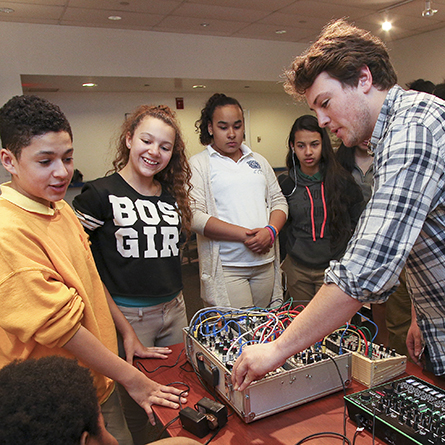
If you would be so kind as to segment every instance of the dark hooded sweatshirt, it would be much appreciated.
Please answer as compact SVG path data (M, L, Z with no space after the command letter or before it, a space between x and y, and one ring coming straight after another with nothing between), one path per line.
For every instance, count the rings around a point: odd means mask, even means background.
M347 241L337 246L333 249L331 245L331 236L329 228L329 216L327 212L326 190L320 173L310 176L306 175L297 167L296 179L294 170L290 171L289 175L281 175L279 179L280 185L289 205L289 217L286 225L285 250L298 263L313 269L323 269L328 267L330 260L340 258L346 249ZM349 212L349 228L351 235L363 209L363 197L359 188L352 185L346 189L350 195L344 197L352 204L348 206Z

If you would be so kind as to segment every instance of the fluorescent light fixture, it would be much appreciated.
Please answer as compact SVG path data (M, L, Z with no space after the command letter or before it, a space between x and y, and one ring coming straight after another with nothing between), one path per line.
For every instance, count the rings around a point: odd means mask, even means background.
M118 21L122 19L122 17L121 16L113 15L111 16L109 16L108 19L112 21Z
M92 87L96 87L97 85L97 84L90 82L86 82L88 83L83 83L82 85L83 87L87 87L91 88Z
M279 35L284 34L288 31L285 30L283 29L281 30L276 30L275 33Z
M196 84L198 85L193 85L193 87L191 88L196 89L202 89L206 88L206 86L201 84Z
M11 8L5 7L4 8L0 8L0 13L8 14L16 12L15 11L15 10Z

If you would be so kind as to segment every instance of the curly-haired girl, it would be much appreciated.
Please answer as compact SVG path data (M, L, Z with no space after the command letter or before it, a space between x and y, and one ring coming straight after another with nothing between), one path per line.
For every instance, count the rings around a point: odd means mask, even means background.
M164 356L172 351L167 346L182 342L182 328L188 324L182 292L183 288L180 253L181 232L190 233L191 221L189 195L191 171L185 153L185 145L173 111L167 106L141 105L124 121L111 174L85 184L81 193L73 201L77 216L90 236L94 257L101 277L117 306L131 324L143 345L153 350L153 356ZM130 414L124 393L123 398L128 424L136 442L135 430L143 430L141 418L145 415L135 406L136 414ZM133 346L122 336L119 346L119 354L131 360Z

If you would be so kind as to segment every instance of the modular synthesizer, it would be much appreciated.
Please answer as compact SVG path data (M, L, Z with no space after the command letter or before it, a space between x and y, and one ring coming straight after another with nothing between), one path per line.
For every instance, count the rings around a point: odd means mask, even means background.
M288 359L282 367L268 374L260 380L253 383L243 391L234 391L231 380L231 370L236 359L246 345L270 341L277 338L299 312L281 307L275 310L255 309L240 310L236 309L215 307L203 309L195 314L188 328L183 331L187 357L196 371L207 384L218 393L221 398L234 409L244 422L248 423L335 392L348 385L351 378L351 370L352 352L344 351L340 354L321 341Z
M332 350L340 354L344 351L352 352L352 378L368 387L375 386L400 375L406 370L407 356L398 354L395 350L382 345L378 345L366 339L366 328L360 326L346 325L327 336L324 341L326 345Z

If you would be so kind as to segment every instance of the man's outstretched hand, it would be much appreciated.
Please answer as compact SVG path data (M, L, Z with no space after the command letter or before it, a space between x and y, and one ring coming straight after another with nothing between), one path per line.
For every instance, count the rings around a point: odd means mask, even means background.
M232 373L232 382L235 390L242 391L254 381L258 380L265 376L268 372L272 371L283 365L286 359L279 356L275 342L271 342L269 343L247 346L243 351L236 361Z

